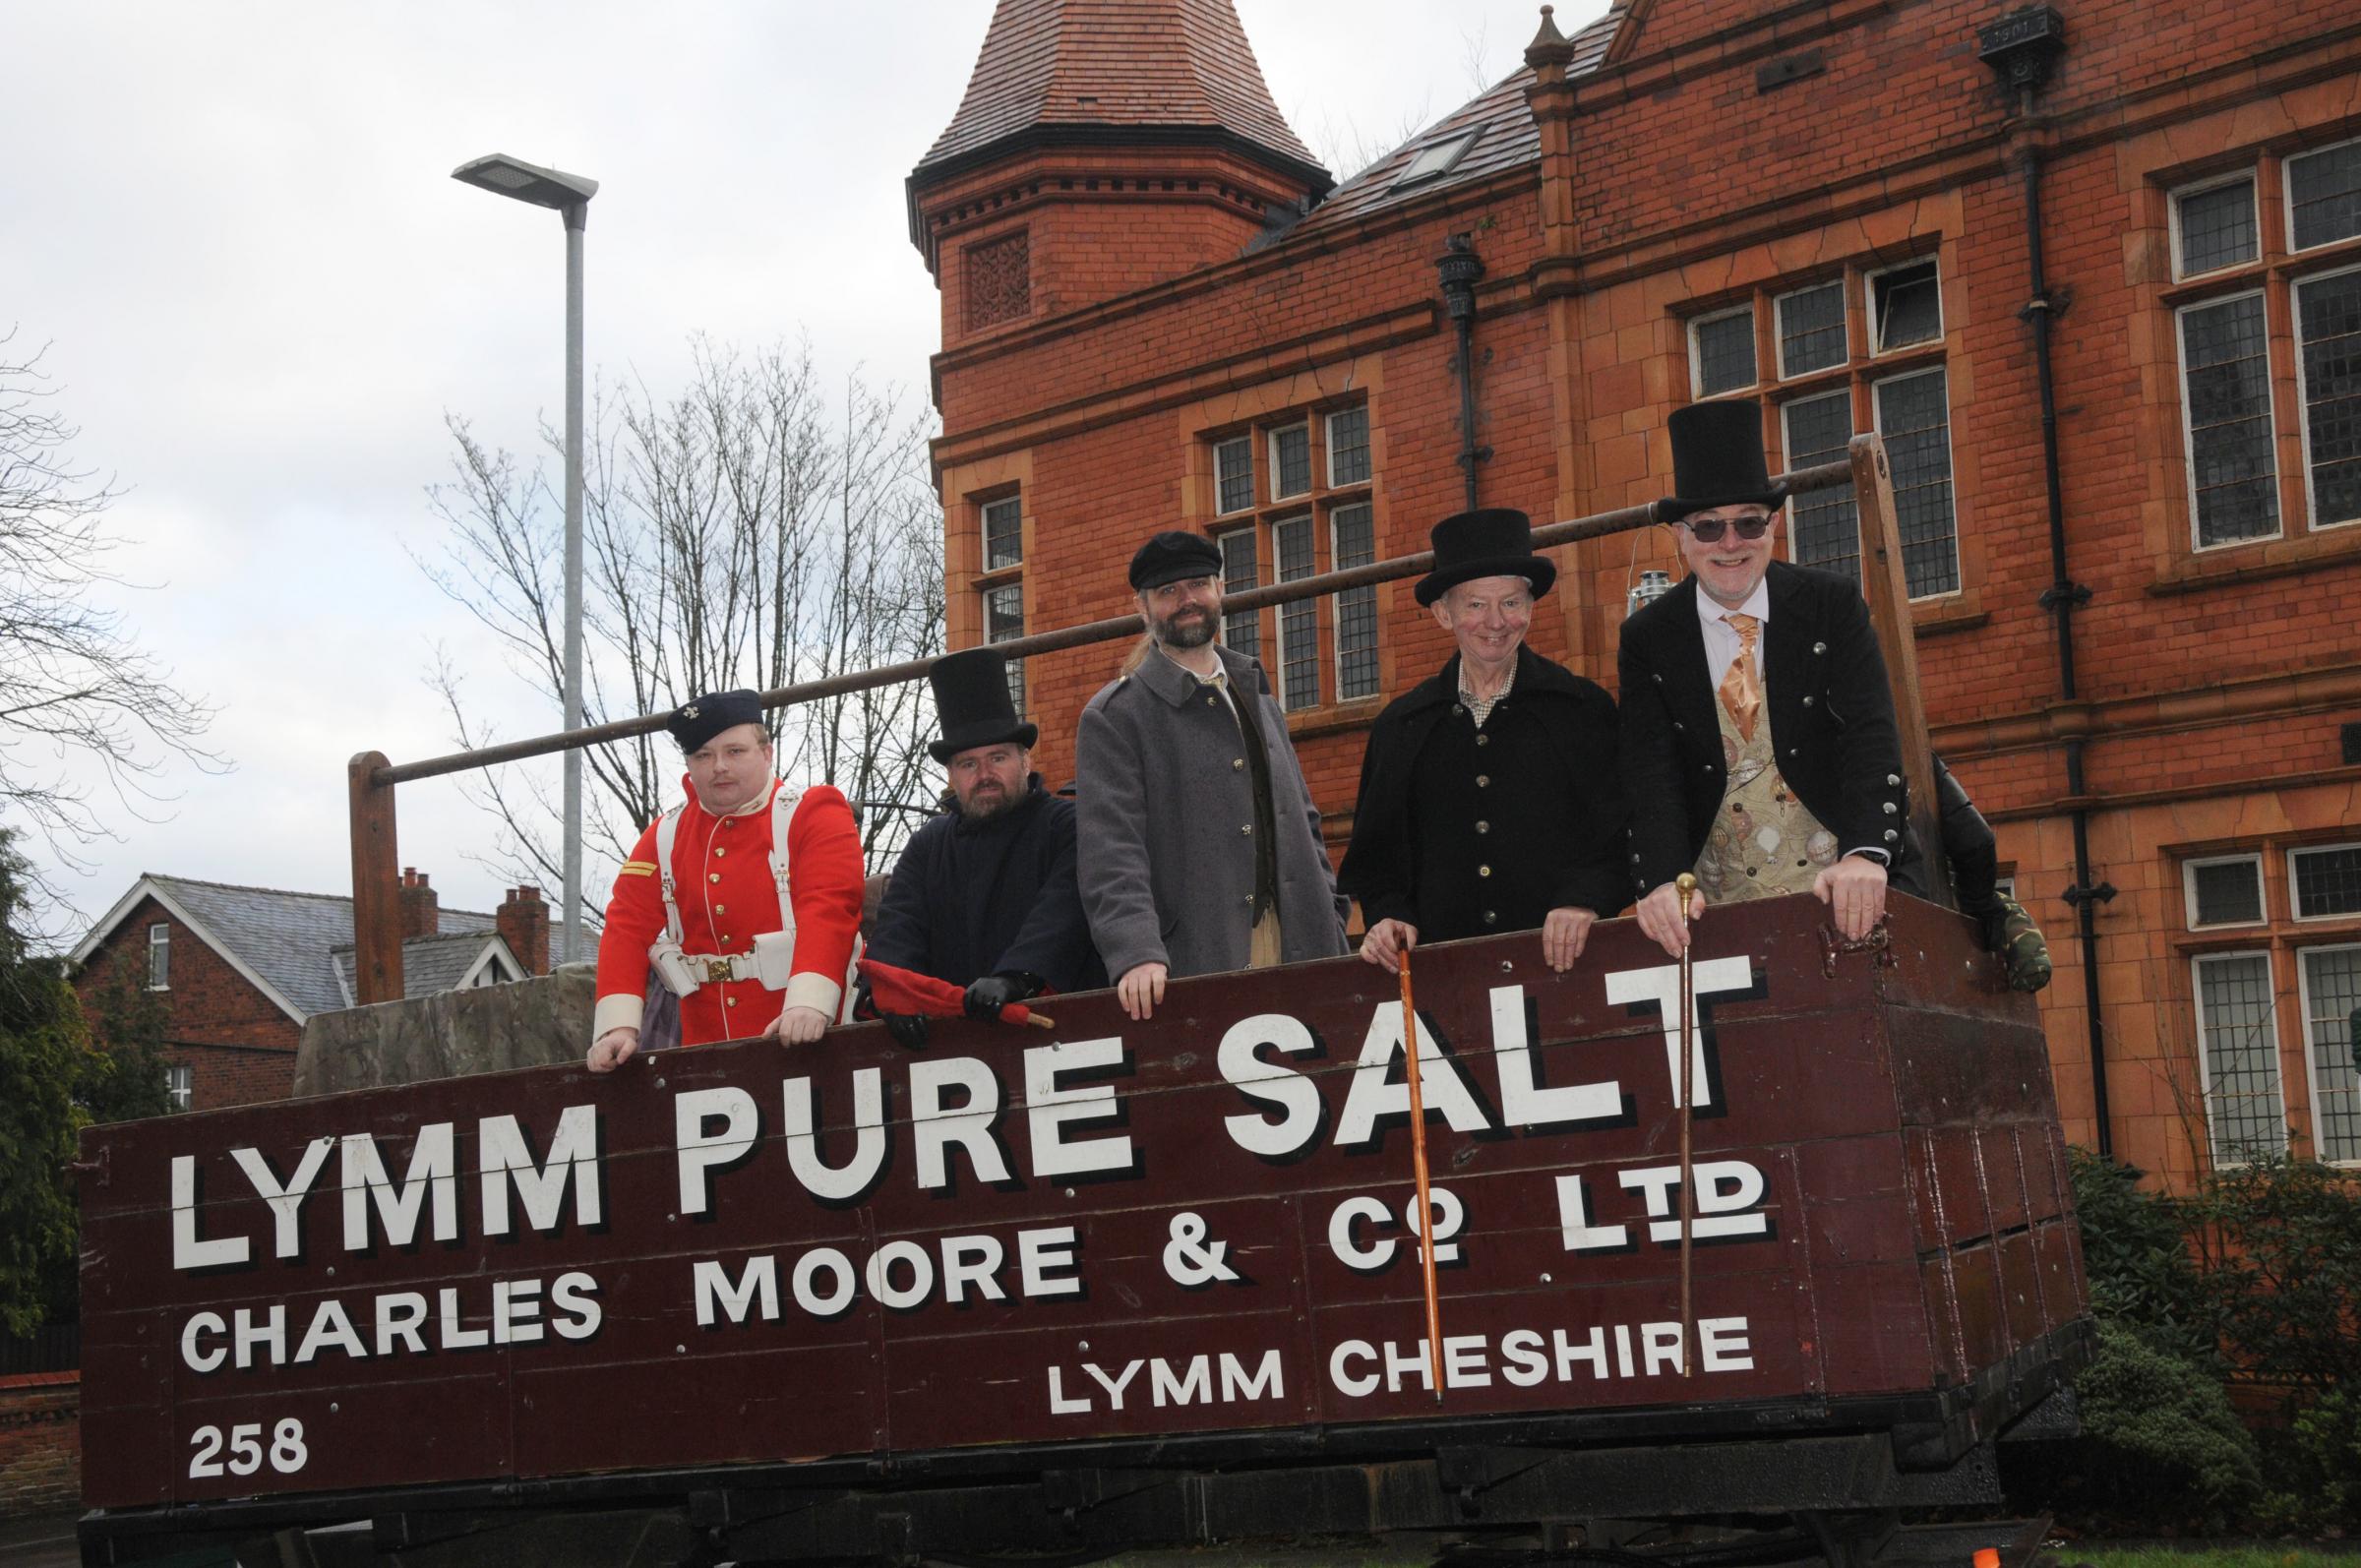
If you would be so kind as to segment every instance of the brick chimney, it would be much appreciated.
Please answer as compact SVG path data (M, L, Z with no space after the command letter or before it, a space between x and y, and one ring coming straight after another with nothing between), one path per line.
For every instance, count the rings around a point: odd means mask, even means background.
M510 889L496 912L497 931L530 975L544 975L550 972L550 912L537 886L526 885Z
M429 884L429 877L412 868L404 868L399 891L402 939L439 935L439 897Z

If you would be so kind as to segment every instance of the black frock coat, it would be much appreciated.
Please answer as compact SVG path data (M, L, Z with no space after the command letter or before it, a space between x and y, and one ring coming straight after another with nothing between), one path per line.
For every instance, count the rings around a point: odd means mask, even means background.
M1484 844L1503 885L1503 902L1538 902L1541 908L1582 907L1609 919L1629 903L1624 873L1626 810L1616 764L1617 731L1614 700L1600 687L1521 645L1510 694L1487 729L1514 703L1538 718L1552 761L1551 777L1514 780L1514 789L1550 791L1563 813L1553 833L1568 852L1551 863L1492 834ZM1461 659L1455 653L1438 674L1392 701L1372 724L1363 759L1351 836L1338 878L1340 889L1361 900L1364 925L1394 917L1417 926L1423 941L1483 932L1480 922L1463 929L1429 892L1423 899L1418 881L1417 819L1451 820L1479 814L1476 794L1449 786L1423 795L1413 788L1422 754L1458 703Z
M867 957L963 986L988 975L1030 974L1061 993L1099 988L1107 984L1081 906L1076 877L1076 818L1074 803L1049 794L1035 774L1014 810L977 823L952 810L930 819L913 835L898 861L874 922Z
M1770 615L1762 642L1762 671L1773 744L1781 773L1812 814L1837 837L1841 852L1872 847L1890 853L1889 877L1899 890L1918 891L1896 720L1884 660L1857 584L1842 576L1774 560L1767 572ZM1628 888L1634 900L1693 868L1725 792L1727 773L1693 575L1623 622L1619 654L1623 784L1633 804Z

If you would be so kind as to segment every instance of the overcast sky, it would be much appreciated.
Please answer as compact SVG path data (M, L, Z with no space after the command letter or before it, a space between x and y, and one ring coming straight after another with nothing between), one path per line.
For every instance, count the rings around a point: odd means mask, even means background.
M597 177L587 243L587 339L594 372L642 376L659 394L678 385L692 332L749 347L807 334L821 369L923 390L938 334L938 297L906 232L903 180L954 110L992 13L987 1L418 4L0 0L11 66L0 125L0 332L15 324L18 350L45 343L60 409L83 430L73 454L123 487L110 517L147 591L108 597L186 687L219 706L211 741L235 766L221 777L175 767L163 821L108 812L121 838L87 848L91 874L56 876L83 916L95 919L146 872L315 891L350 890L342 781L348 756L374 748L400 761L453 749L425 676L440 646L481 675L476 694L512 737L560 727L513 692L471 623L412 564L442 537L423 491L449 471L445 411L467 414L488 443L530 449L541 417L563 417L563 236L558 217L452 182L452 167L493 151ZM1539 21L1531 0L1238 0L1277 104L1338 175L1514 69ZM401 788L400 858L430 873L449 906L490 909L500 898L491 825L443 779ZM1603 0L1560 4L1565 30L1604 10Z

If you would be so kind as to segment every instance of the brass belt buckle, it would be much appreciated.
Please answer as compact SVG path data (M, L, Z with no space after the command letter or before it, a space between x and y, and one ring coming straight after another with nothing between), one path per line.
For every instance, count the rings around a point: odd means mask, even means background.
M709 982L726 982L732 979L731 964L727 957L713 956L705 960L705 979Z

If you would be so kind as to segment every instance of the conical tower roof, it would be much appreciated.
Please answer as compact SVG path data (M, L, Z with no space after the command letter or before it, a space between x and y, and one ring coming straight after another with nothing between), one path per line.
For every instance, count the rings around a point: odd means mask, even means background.
M1280 115L1230 0L999 0L962 102L947 127L911 174L912 188L1026 147L1078 143L1105 146L1210 143L1230 147L1305 183L1316 197L1335 183Z

